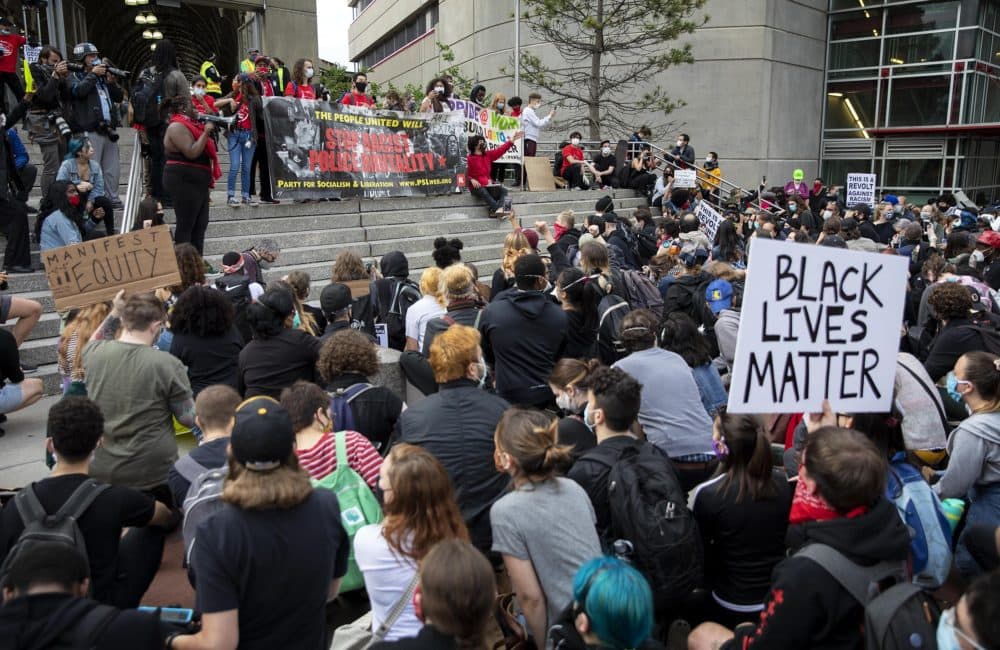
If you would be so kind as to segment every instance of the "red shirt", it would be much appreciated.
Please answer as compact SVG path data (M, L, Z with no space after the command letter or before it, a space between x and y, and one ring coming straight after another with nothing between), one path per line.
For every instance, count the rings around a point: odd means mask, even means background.
M346 105L350 105L366 107L374 107L375 103L373 99L364 93L357 93L352 91L347 93L341 98L340 103Z
M514 144L513 140L509 140L496 149L488 150L482 155L470 154L467 159L467 178L474 179L484 186L490 184L490 166L492 162L498 159L506 153Z
M377 484L382 459L369 440L358 432L348 431L345 437L348 465L358 473L371 488ZM311 448L295 450L300 464L314 479L320 480L335 470L337 465L335 434L326 432Z
M316 99L315 90L309 85L299 85L294 82L290 81L286 86L284 95L287 97L294 97L302 99L312 100Z
M236 116L236 125L238 129L245 130L251 130L252 128L251 114L250 109L249 102L244 100L239 94L235 98L237 103Z
M215 102L213 97L207 94L200 97L192 94L192 102L195 109L199 113L216 115L218 112L215 106Z
M10 33L11 34L0 35L0 72L7 73L14 73L18 59L18 51L26 42L26 38L20 34Z
M562 150L562 157L563 155L562 166L560 171L560 175L563 175L571 163L569 161L567 157L572 156L578 163L584 159L584 154L582 149L571 144L567 144Z

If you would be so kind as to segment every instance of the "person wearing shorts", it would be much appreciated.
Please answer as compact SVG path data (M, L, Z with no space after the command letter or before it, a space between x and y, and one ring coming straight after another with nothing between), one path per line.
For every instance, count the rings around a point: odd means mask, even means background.
M41 398L43 390L43 384L41 379L34 378L26 379L20 366L17 341L12 333L7 330L0 330L0 378L3 382L0 392L0 414L4 414L19 410L35 403Z
M41 317L43 307L36 301L4 294L0 294L0 325L5 324L10 319L18 319L11 330L18 346L22 345ZM8 274L0 272L0 284L6 283Z

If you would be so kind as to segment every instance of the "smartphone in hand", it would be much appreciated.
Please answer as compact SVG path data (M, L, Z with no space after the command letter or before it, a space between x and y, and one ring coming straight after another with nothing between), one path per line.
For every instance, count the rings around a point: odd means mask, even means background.
M508 195L504 197L503 206L503 210L508 213L512 212L512 197Z

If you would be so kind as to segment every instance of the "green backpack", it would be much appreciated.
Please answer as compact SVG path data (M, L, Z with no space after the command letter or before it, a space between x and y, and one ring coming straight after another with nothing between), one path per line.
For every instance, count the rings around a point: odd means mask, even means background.
M356 590L364 587L364 578L356 563L353 543L356 532L363 526L381 522L382 512L377 499L368 485L360 475L349 466L346 448L346 431L337 431L335 435L337 462L335 470L320 480L312 480L313 486L330 490L335 493L338 498L341 516L341 522L348 536L351 547L347 573L342 580L340 591L344 592Z

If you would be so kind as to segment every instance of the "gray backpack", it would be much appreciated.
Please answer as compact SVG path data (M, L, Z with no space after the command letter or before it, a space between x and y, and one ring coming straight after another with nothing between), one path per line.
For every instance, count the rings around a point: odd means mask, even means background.
M936 630L941 611L936 601L909 580L905 562L891 563L886 561L870 567L858 565L829 545L812 543L794 554L809 559L823 568L865 608L864 640L866 650L909 650L913 648L936 649ZM895 581L892 586L882 588L883 583Z
M220 510L224 505L221 499L224 481L228 473L228 466L208 470L188 455L180 458L175 464L175 469L191 483L182 505L183 514L182 533L184 544L184 557L186 566L191 566L191 561L196 531L201 522L206 520Z
M18 492L13 500L23 523L24 529L0 567L0 587L5 585L10 568L19 556L34 546L41 543L59 543L74 547L84 557L88 557L84 538L77 522L99 495L111 486L88 479L78 486L56 513L51 515L46 512L35 493L33 485L29 485Z

